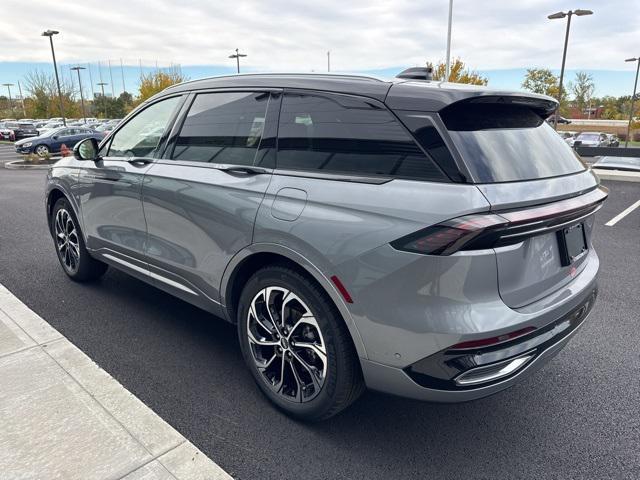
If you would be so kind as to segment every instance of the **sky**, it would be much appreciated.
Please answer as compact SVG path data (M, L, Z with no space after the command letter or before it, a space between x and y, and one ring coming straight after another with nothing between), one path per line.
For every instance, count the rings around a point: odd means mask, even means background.
M96 84L100 72L117 95L122 89L122 59L126 87L130 92L137 86L140 62L145 70L179 64L189 78L234 73L235 61L227 57L237 48L249 56L240 60L243 72L278 71L301 72L325 72L327 68L327 51L331 51L331 71L358 72L392 76L404 68L445 59L448 0L325 1L239 0L233 2L214 0L156 0L149 2L136 0L82 1L21 0L11 16L0 16L0 83L17 83L31 69L51 71L51 52L46 38L39 34L49 28L62 32L54 38L57 59L63 76L69 76L69 65L91 65L92 80L87 71L82 72L83 85ZM460 57L467 65L488 77L490 87L519 89L527 68L543 67L558 71L560 67L566 20L547 20L547 14L578 7L595 11L593 16L573 17L566 68L569 81L578 69L590 72L596 81L596 96L631 94L636 66L623 60L640 54L640 10L633 0L454 0L451 57ZM106 63L110 60L114 69L112 83Z

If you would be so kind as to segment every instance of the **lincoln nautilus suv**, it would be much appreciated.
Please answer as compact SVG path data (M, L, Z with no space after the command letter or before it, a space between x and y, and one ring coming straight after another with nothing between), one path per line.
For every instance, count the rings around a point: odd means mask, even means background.
M427 401L460 402L492 395L526 378L552 358L576 334L595 304L599 261L592 243L594 215L608 196L606 188L544 120L558 107L551 97L426 80L420 69L411 69L390 80L342 75L262 74L219 77L174 85L143 103L100 142L91 137L76 144L73 157L63 158L49 170L45 195L46 213L57 256L64 272L74 281L92 281L114 267L237 325L241 355L259 388L273 404L296 419L323 420L345 409L367 388Z

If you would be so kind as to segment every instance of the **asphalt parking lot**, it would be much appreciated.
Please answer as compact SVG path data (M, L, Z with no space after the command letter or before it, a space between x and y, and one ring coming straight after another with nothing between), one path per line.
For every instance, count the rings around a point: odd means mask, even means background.
M234 327L122 273L110 270L98 284L82 285L69 281L58 265L45 222L42 198L45 172L0 170L0 282L234 477L245 479L357 479L435 478L442 479L635 479L640 478L640 333L640 209L636 209L612 226L603 225L640 199L640 183L604 182L611 189L610 198L598 215L594 242L601 258L600 297L590 319L570 343L547 367L506 392L475 402L453 405L429 404L368 392L346 412L324 423L311 425L295 422L274 410L261 395L242 363Z
M0 166L9 161L18 160L20 156L15 152L15 148L13 144L5 143L0 143Z

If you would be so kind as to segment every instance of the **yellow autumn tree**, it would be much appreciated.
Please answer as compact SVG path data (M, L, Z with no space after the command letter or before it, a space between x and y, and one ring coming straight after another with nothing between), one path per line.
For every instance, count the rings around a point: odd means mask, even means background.
M451 62L450 69L450 74L448 80L449 82L478 85L488 85L488 78L484 77L477 72L469 69L460 58L456 58ZM433 79L441 81L445 79L446 65L443 61L435 65L428 61L427 66L433 68Z
M142 102L172 85L184 82L189 78L176 71L165 72L163 71L155 71L150 73L142 75L140 79L138 102Z

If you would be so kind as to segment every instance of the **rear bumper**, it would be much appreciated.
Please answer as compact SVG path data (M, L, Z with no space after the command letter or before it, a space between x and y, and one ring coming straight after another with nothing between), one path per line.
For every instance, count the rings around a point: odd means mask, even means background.
M585 322L592 310L597 294L597 287L594 281L583 293L581 302L568 313L562 316L546 327L500 346L463 352L450 350L439 352L403 369L389 366L363 359L361 363L367 386L371 389L419 400L448 403L469 401L485 397L506 389L537 371L549 361L562 349ZM476 385L460 385L455 381L466 372L495 364L502 364L526 356L528 361L508 375Z

